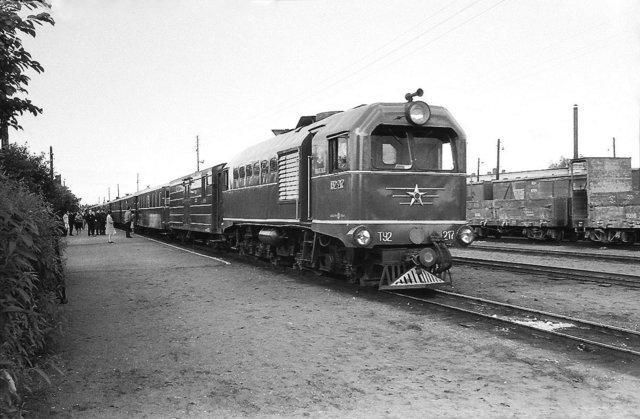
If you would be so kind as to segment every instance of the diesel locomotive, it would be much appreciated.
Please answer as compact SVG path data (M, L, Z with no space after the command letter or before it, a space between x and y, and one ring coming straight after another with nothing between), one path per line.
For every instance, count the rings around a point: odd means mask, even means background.
M137 210L137 227L159 231L184 239L200 240L215 247L267 259L274 263L322 272L336 273L362 285L376 285L380 288L423 288L451 282L452 259L448 247L454 245L468 246L474 239L473 229L466 223L466 138L463 130L446 109L413 99L423 94L420 89L415 93L406 95L406 102L362 105L349 110L301 117L295 129L274 131L275 137L255 145L226 162L173 180L163 185L105 203L103 207L111 210L117 224L128 206Z
M603 244L617 243L632 244L640 241L640 170L631 168L631 158L595 157L572 159L568 168L537 171L531 174L503 175L503 179L468 184L467 218L478 236L524 236L533 240L549 240L556 241L564 239L587 240Z

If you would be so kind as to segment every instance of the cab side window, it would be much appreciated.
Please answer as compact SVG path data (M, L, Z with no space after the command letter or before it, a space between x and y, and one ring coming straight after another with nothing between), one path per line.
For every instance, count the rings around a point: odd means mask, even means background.
M329 157L330 163L329 167L331 173L340 172L349 170L348 157L347 137L340 137L333 139L329 140Z

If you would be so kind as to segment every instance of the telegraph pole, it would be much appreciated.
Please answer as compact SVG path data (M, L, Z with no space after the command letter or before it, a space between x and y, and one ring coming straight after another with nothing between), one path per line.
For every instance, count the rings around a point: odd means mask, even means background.
M496 173L496 180L499 180L500 172L500 139L498 139L497 142L497 154Z
M50 146L50 177L52 181L54 180L54 176L53 161L53 155L54 157L52 146Z
M200 160L199 155L199 136L196 136L196 145L197 163L197 171L200 171L200 163L204 163L204 160Z
M481 162L479 157L477 160L477 168L476 181L479 182L480 170L480 164Z
M616 141L614 136L612 142L613 152L613 156L615 159L616 155Z
M574 133L574 148L573 159L577 159L579 155L578 150L578 105L574 103L573 111Z

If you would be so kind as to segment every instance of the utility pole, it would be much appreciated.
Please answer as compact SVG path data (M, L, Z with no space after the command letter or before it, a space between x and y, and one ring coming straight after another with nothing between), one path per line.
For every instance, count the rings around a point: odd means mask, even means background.
M54 180L54 176L53 161L53 155L54 157L52 146L50 146L50 177L52 181Z
M197 171L200 171L200 163L204 163L204 160L200 160L199 155L199 136L196 136L196 144L197 162Z
M614 136L612 142L613 152L613 156L615 159L616 155L616 141Z
M120 198L119 184L117 184L117 197L115 198Z
M498 139L497 142L497 154L496 173L496 180L499 180L500 172L500 139Z
M479 182L480 171L480 167L481 161L479 157L477 160L477 168L476 181Z
M574 134L574 148L573 159L577 159L579 155L578 150L578 105L574 103L573 110Z

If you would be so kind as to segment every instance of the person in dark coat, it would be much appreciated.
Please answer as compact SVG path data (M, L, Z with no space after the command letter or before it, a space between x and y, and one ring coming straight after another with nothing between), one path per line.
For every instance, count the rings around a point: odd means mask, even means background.
M99 210L97 214L97 234L101 235L105 235L106 223L106 214L103 210Z
M78 212L76 215L75 220L75 224L76 234L79 235L81 230L83 229L84 219L81 212Z
M69 212L69 236L73 236L73 231L75 224L76 213L75 212L71 212L70 214Z
M89 210L86 219L88 227L88 236L95 236L96 226L96 221L97 221L95 213L91 210Z

